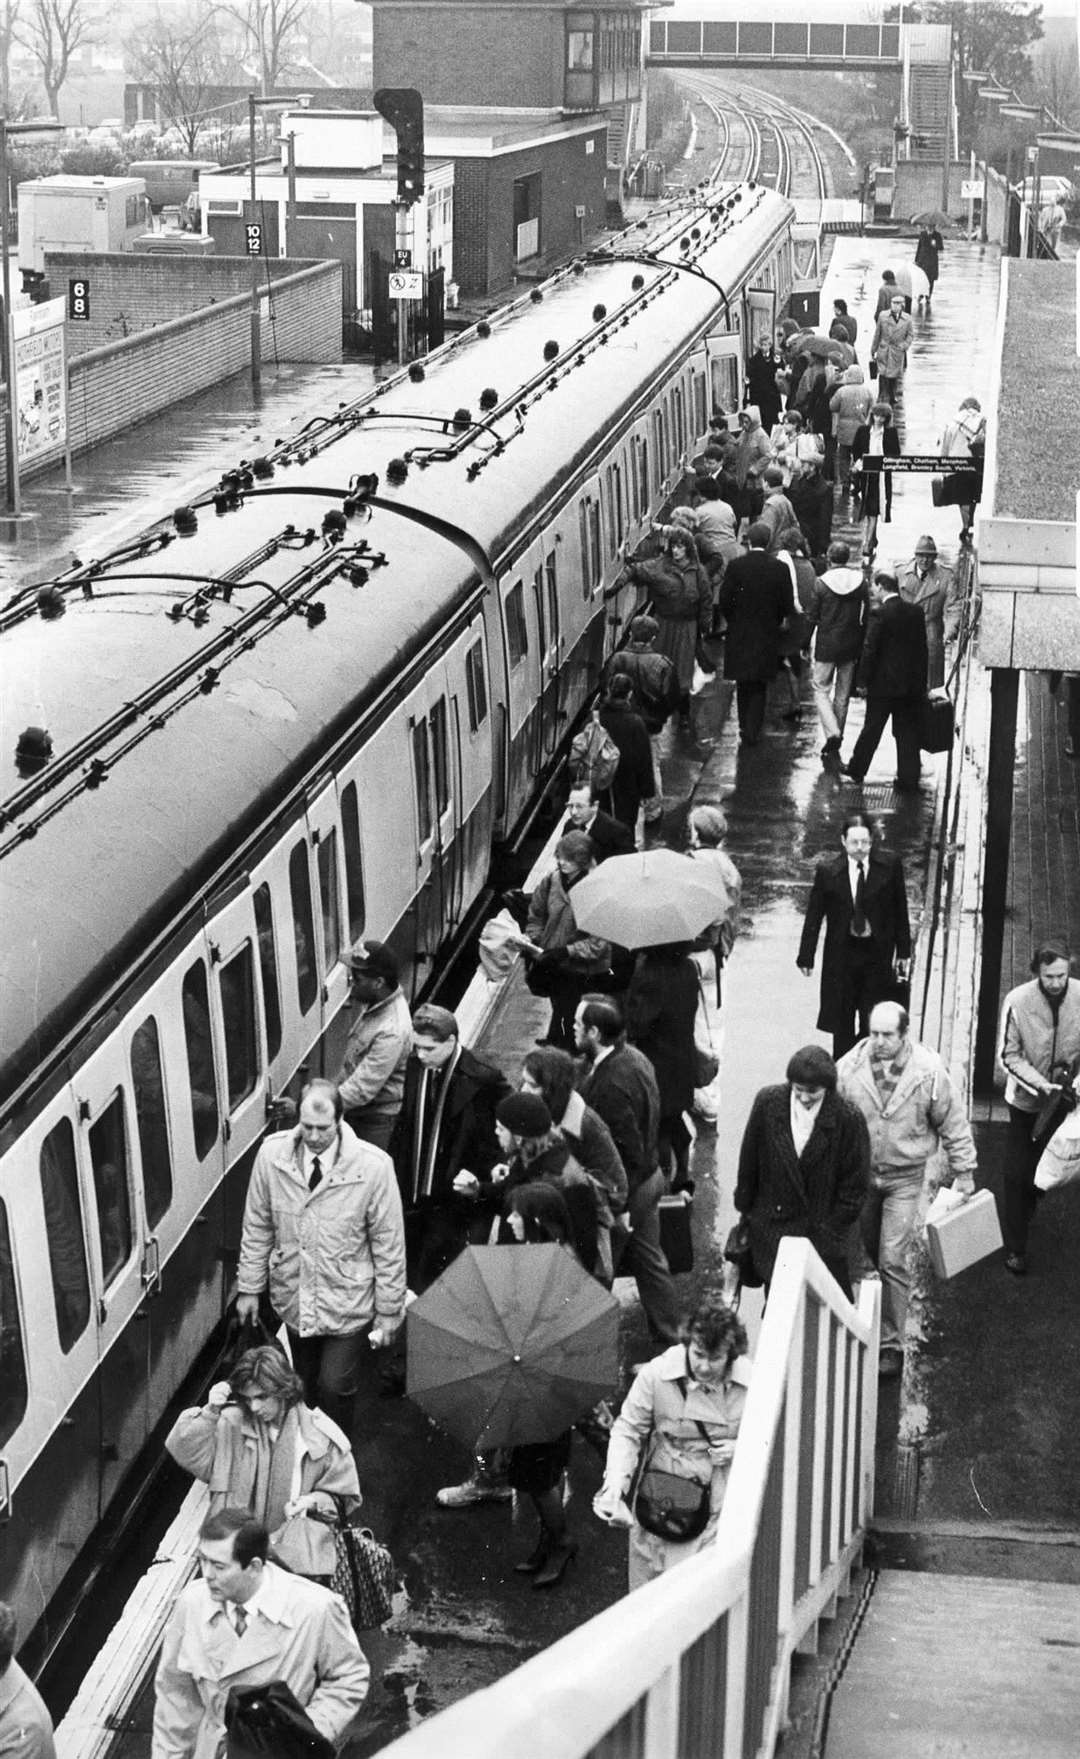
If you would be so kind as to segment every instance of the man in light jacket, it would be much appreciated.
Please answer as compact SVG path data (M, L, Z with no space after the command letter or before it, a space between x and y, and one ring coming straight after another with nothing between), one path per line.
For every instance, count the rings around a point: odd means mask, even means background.
M229 1691L284 1682L320 1733L332 1742L345 1730L367 1697L370 1670L351 1625L344 1600L324 1587L280 1569L268 1560L268 1531L244 1510L228 1508L209 1516L200 1530L198 1554L202 1574L181 1591L168 1624L155 1682L156 1694L151 1759L220 1759L225 1751L225 1712Z
M926 623L928 654L928 690L943 686L945 679L945 645L956 640L960 627L962 604L959 580L954 571L939 562L936 544L930 535L918 538L911 563L900 571L898 578L900 598L921 609Z
M868 608L867 584L861 568L850 566L850 550L847 543L839 539L828 547L828 568L815 580L807 613L815 632L811 673L815 704L824 737L821 759L826 770L839 777L841 744L865 632Z
M386 1151L403 1099L405 1071L412 1043L412 1024L409 1006L400 988L398 960L391 949L382 942L360 940L350 954L351 987L350 1000L359 1007L349 1034L338 1082L347 1122L361 1140Z
M837 1062L839 1092L860 1111L869 1129L871 1152L871 1182L859 1222L863 1246L882 1278L882 1324L879 1372L886 1378L901 1373L910 1281L908 1260L927 1163L940 1146L946 1154L947 1167L939 1181L971 1194L977 1154L963 1103L938 1052L911 1039L908 1011L896 1002L880 1002L871 1010L868 1035Z
M871 347L872 356L878 367L878 396L895 408L900 386L906 367L908 352L914 337L913 321L905 312L904 294L897 292L892 296L888 310L882 311L877 320Z
M1026 1274L1028 1228L1035 1205L1035 1173L1044 1143L1031 1139L1041 1110L1080 1055L1080 982L1071 976L1069 951L1062 941L1048 940L1037 947L1031 962L1032 980L1009 991L1002 1010L998 1057L1006 1073L1005 1097L1010 1117L1010 1150L1005 1169L1002 1227L1006 1251L1005 1268L1016 1276Z
M315 1079L303 1090L297 1129L268 1136L256 1157L247 1194L239 1259L237 1313L241 1321L256 1319L262 1295L267 1292L276 1318L287 1326L293 1364L304 1383L305 1403L319 1407L351 1437L352 1409L369 1334L383 1349L389 1346L403 1322L406 1289L404 1224L400 1194L389 1154L360 1141L342 1117L341 1095L333 1083Z

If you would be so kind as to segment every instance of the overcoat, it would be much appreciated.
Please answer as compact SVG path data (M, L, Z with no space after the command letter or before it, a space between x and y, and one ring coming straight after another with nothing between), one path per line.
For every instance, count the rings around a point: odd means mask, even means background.
M790 574L784 564L760 551L750 551L729 565L720 590L719 605L727 619L724 649L724 678L738 682L768 682L775 674L779 663L782 628L795 609Z
M756 1096L742 1141L734 1199L735 1207L747 1220L755 1268L766 1283L771 1279L778 1246L784 1237L806 1237L831 1269L844 1271L847 1233L860 1212L869 1182L870 1147L866 1124L857 1109L834 1092L826 1092L802 1156L797 1155L790 1125L790 1084L764 1087Z
M495 1133L495 1112L502 1099L510 1095L511 1087L499 1071L462 1047L445 1101L439 1145L435 1160L432 1198L451 1198L454 1177L462 1170L471 1171L483 1182L502 1156ZM422 1070L418 1059L411 1055L406 1071L403 1105L390 1146L407 1209L412 1201L408 1185L412 1139Z
M615 1048L598 1063L584 1066L578 1085L582 1097L607 1125L625 1169L631 1196L653 1174L657 1165L660 1101L655 1075L647 1058L635 1048L624 1043Z
M197 1579L181 1590L166 1630L157 1676L151 1759L218 1759L224 1749L224 1711L230 1688L264 1685L279 1679L289 1686L319 1731L332 1741L341 1734L366 1699L370 1669L355 1637L344 1601L332 1591L266 1563L258 1596L258 1610L252 1614L242 1636L237 1635L223 1606L212 1598L205 1580Z
M845 852L822 860L816 868L796 962L807 969L813 966L821 925L825 922L818 1029L827 1032L844 1031L853 1012L847 1001L848 968L847 958L854 907ZM868 857L865 890L865 912L884 986L889 983L894 958L908 959L911 952L910 926L903 868L897 856L874 848Z
M681 564L666 555L633 563L632 576L644 586L652 602L653 614L659 626L655 649L670 659L676 671L681 691L688 692L692 681L697 637L710 631L712 619L712 589L707 573L700 563L692 560Z

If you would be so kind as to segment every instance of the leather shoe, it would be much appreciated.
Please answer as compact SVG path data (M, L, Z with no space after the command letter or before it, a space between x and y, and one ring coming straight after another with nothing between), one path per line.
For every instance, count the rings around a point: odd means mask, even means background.
M548 1558L550 1543L550 1538L546 1532L542 1532L532 1552L526 1557L515 1563L513 1567L515 1573L525 1575L535 1575L542 1567Z
M533 1577L533 1588L539 1590L556 1586L561 1580L570 1562L577 1554L578 1546L576 1541L564 1541L551 1546L546 1560Z
M1026 1255L1019 1253L1007 1253L1004 1260L1005 1269L1013 1275L1019 1277L1027 1274L1027 1262Z

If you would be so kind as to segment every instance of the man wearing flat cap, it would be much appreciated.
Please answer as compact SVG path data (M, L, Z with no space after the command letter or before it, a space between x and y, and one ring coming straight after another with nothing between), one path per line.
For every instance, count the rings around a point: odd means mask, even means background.
M939 561L937 547L932 537L925 535L918 539L912 561L901 570L898 577L900 599L921 609L925 621L928 652L927 688L934 689L943 685L945 678L945 645L956 640L960 627L961 607L959 582L953 571Z
M409 1006L400 988L398 962L392 950L381 941L361 940L353 947L349 961L351 973L350 1004L357 1010L349 1035L337 1082L348 1123L360 1139L386 1151L402 1104L406 1066L412 1042L412 1024Z

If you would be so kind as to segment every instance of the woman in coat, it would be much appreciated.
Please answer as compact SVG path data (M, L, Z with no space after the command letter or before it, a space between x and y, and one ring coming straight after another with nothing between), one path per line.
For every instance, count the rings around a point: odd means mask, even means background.
M610 1282L610 1260L604 1264L599 1223L599 1204L592 1180L570 1150L569 1144L555 1124L544 1100L531 1092L517 1091L501 1102L497 1114L497 1133L506 1161L493 1172L493 1189L499 1207L490 1230L489 1244L505 1243L510 1237L505 1224L512 1194L522 1185L543 1183L557 1187L566 1205L571 1223L571 1242L577 1257L589 1274Z
M740 519L755 519L764 500L762 484L764 471L772 461L771 449L767 431L763 427L759 406L751 403L742 410L739 417L740 433L735 451L734 471L738 494L737 513Z
M684 1326L685 1342L674 1345L639 1369L612 1429L603 1483L593 1502L594 1513L605 1522L629 1527L628 1585L631 1591L714 1542L750 1378L746 1331L734 1312L716 1297L707 1297L700 1302ZM682 1542L663 1538L645 1528L626 1500L643 1452L647 1465L687 1480L708 1496L708 1517L701 1533Z
M857 428L852 444L852 481L857 515L863 520L863 555L871 558L876 548L877 523L884 505L884 523L890 523L892 506L892 474L884 471L878 460L885 457L899 458L901 452L899 436L893 423L893 413L889 403L879 402L872 407L869 422ZM882 498L882 479L884 479L884 494Z
M520 1091L540 1096L548 1107L555 1125L575 1158L592 1180L613 1216L627 1207L628 1185L626 1170L608 1126L595 1110L587 1104L575 1088L576 1068L570 1053L554 1047L537 1047L526 1055L522 1068Z
M533 993L549 997L553 1008L546 1042L568 1049L574 1044L573 1023L579 999L611 965L611 947L607 941L580 932L575 921L572 893L576 885L596 864L592 845L585 831L569 831L556 843L554 867L541 879L530 899L523 950L530 963L526 979Z
M662 1169L675 1168L671 1190L690 1188L689 1171L690 1140L682 1115L694 1104L695 1028L699 992L697 970L685 944L673 943L644 949L640 954L626 994L625 1014L628 1040L649 1059L655 1073L660 1099L658 1144Z
M923 225L917 242L914 260L916 267L920 269L926 277L929 288L926 298L927 307L931 303L935 284L940 272L939 259L945 247L942 235L936 226Z
M835 477L837 483L845 493L849 492L853 442L858 429L867 423L874 400L872 393L866 384L863 369L856 364L846 369L838 386L833 389L830 399L836 445Z
M820 1046L807 1046L793 1055L787 1066L785 1083L761 1089L754 1100L740 1149L734 1204L748 1228L754 1267L768 1290L781 1240L786 1237L807 1237L849 1300L852 1294L847 1263L847 1240L852 1224L858 1219L869 1184L870 1146L866 1123L856 1108L838 1096L836 1063Z
M632 679L616 670L610 678L598 712L600 723L609 734L619 752L618 767L601 805L635 834L640 807L644 802L653 800L659 791L654 768L652 749L644 720L636 710Z
M747 403L758 407L763 428L768 432L778 419L781 406L781 398L775 377L784 364L781 356L776 353L769 337L761 335L747 365Z
M246 1508L267 1527L278 1559L295 1573L328 1580L336 1567L334 1536L329 1526L307 1517L309 1509L334 1516L337 1498L347 1516L360 1506L361 1498L356 1467L347 1436L327 1415L304 1404L302 1382L278 1347L264 1344L242 1354L229 1380L214 1384L204 1407L183 1411L166 1438L165 1447L178 1464L209 1486L211 1514L224 1507Z
M712 617L712 589L705 569L701 566L692 534L676 525L668 531L664 554L656 558L631 562L627 576L644 587L652 602L652 613L660 628L654 649L670 659L676 671L680 693L680 713L687 715L698 636L710 632Z

